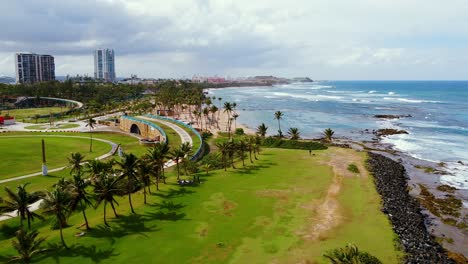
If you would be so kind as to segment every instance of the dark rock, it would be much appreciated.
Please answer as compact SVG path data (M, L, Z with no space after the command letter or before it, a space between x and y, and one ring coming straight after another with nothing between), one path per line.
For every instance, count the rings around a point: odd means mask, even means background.
M394 231L398 235L401 244L407 254L404 263L456 263L448 258L445 250L435 241L434 237L429 234L424 223L425 219L421 212L419 202L407 192L407 181L405 168L397 162L378 154L373 153L369 153L368 166L374 177L377 190L382 197L383 203L383 211L386 212L393 226Z
M388 115L384 114L377 114L379 115L374 115L375 118L388 119L396 119L403 118L412 117L412 115L396 115L386 114Z
M374 134L378 136L379 137L391 135L400 134L408 134L408 132L404 130L399 130L390 128L387 128L383 129L379 129L375 131L374 130Z

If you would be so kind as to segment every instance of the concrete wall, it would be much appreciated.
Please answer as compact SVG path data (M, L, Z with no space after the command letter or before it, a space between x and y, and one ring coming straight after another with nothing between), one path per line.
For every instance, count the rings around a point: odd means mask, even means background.
M140 133L141 137L146 139L163 141L164 139L163 135L156 129L148 125L141 122L136 121L121 117L120 120L120 124L119 128L123 131L130 133L131 133L131 129L132 125L134 125L138 126Z

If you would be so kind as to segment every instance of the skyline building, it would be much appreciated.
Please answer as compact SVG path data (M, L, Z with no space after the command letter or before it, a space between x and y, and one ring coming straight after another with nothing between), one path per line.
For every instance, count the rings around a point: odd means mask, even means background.
M96 49L94 52L94 75L95 79L103 80L107 82L116 82L115 65L115 58L114 49Z
M19 83L33 83L47 81L55 80L55 68L54 57L50 55L43 55L32 53L16 53L15 56L16 82Z

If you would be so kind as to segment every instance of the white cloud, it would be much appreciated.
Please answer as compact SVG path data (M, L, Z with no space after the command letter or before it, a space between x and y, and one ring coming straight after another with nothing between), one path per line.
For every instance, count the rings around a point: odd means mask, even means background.
M287 76L306 75L320 79L431 78L441 79L454 78L461 79L467 77L458 69L467 68L468 48L462 44L468 42L468 1L464 0L357 0L353 1L341 0L225 0L221 1L211 0L72 0L65 2L54 0L30 1L0 2L0 10L11 10L5 15L0 17L0 53L12 53L18 49L49 53L57 55L57 75L92 72L92 48L108 46L116 50L118 76L127 76L132 72L144 76L180 77L198 73L228 75L273 74ZM0 61L0 73L13 74L14 66L11 61ZM19 24L19 28L10 28L5 25ZM28 20L34 18L37 24Z

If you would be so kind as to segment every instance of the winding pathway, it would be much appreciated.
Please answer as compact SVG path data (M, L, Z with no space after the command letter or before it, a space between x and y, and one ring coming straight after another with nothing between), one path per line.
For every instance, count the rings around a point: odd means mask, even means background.
M20 136L2 136L2 138L8 138L31 137L53 137L72 138L76 138L89 139L88 137L76 136L54 135L24 135ZM109 152L96 158L96 159L100 160L112 156L116 149L118 145L112 141L96 138L92 139L95 140L110 144L113 148ZM10 179L0 180L0 184L4 183L28 178L42 175L42 171L37 173L35 173L17 177L11 178ZM0 216L0 221L2 221L17 217L17 211L12 211L14 212L5 213ZM42 200L42 198L34 203L29 205L29 210L32 211L38 210ZM62 170L67 167L65 166L49 170L49 172L53 172Z

